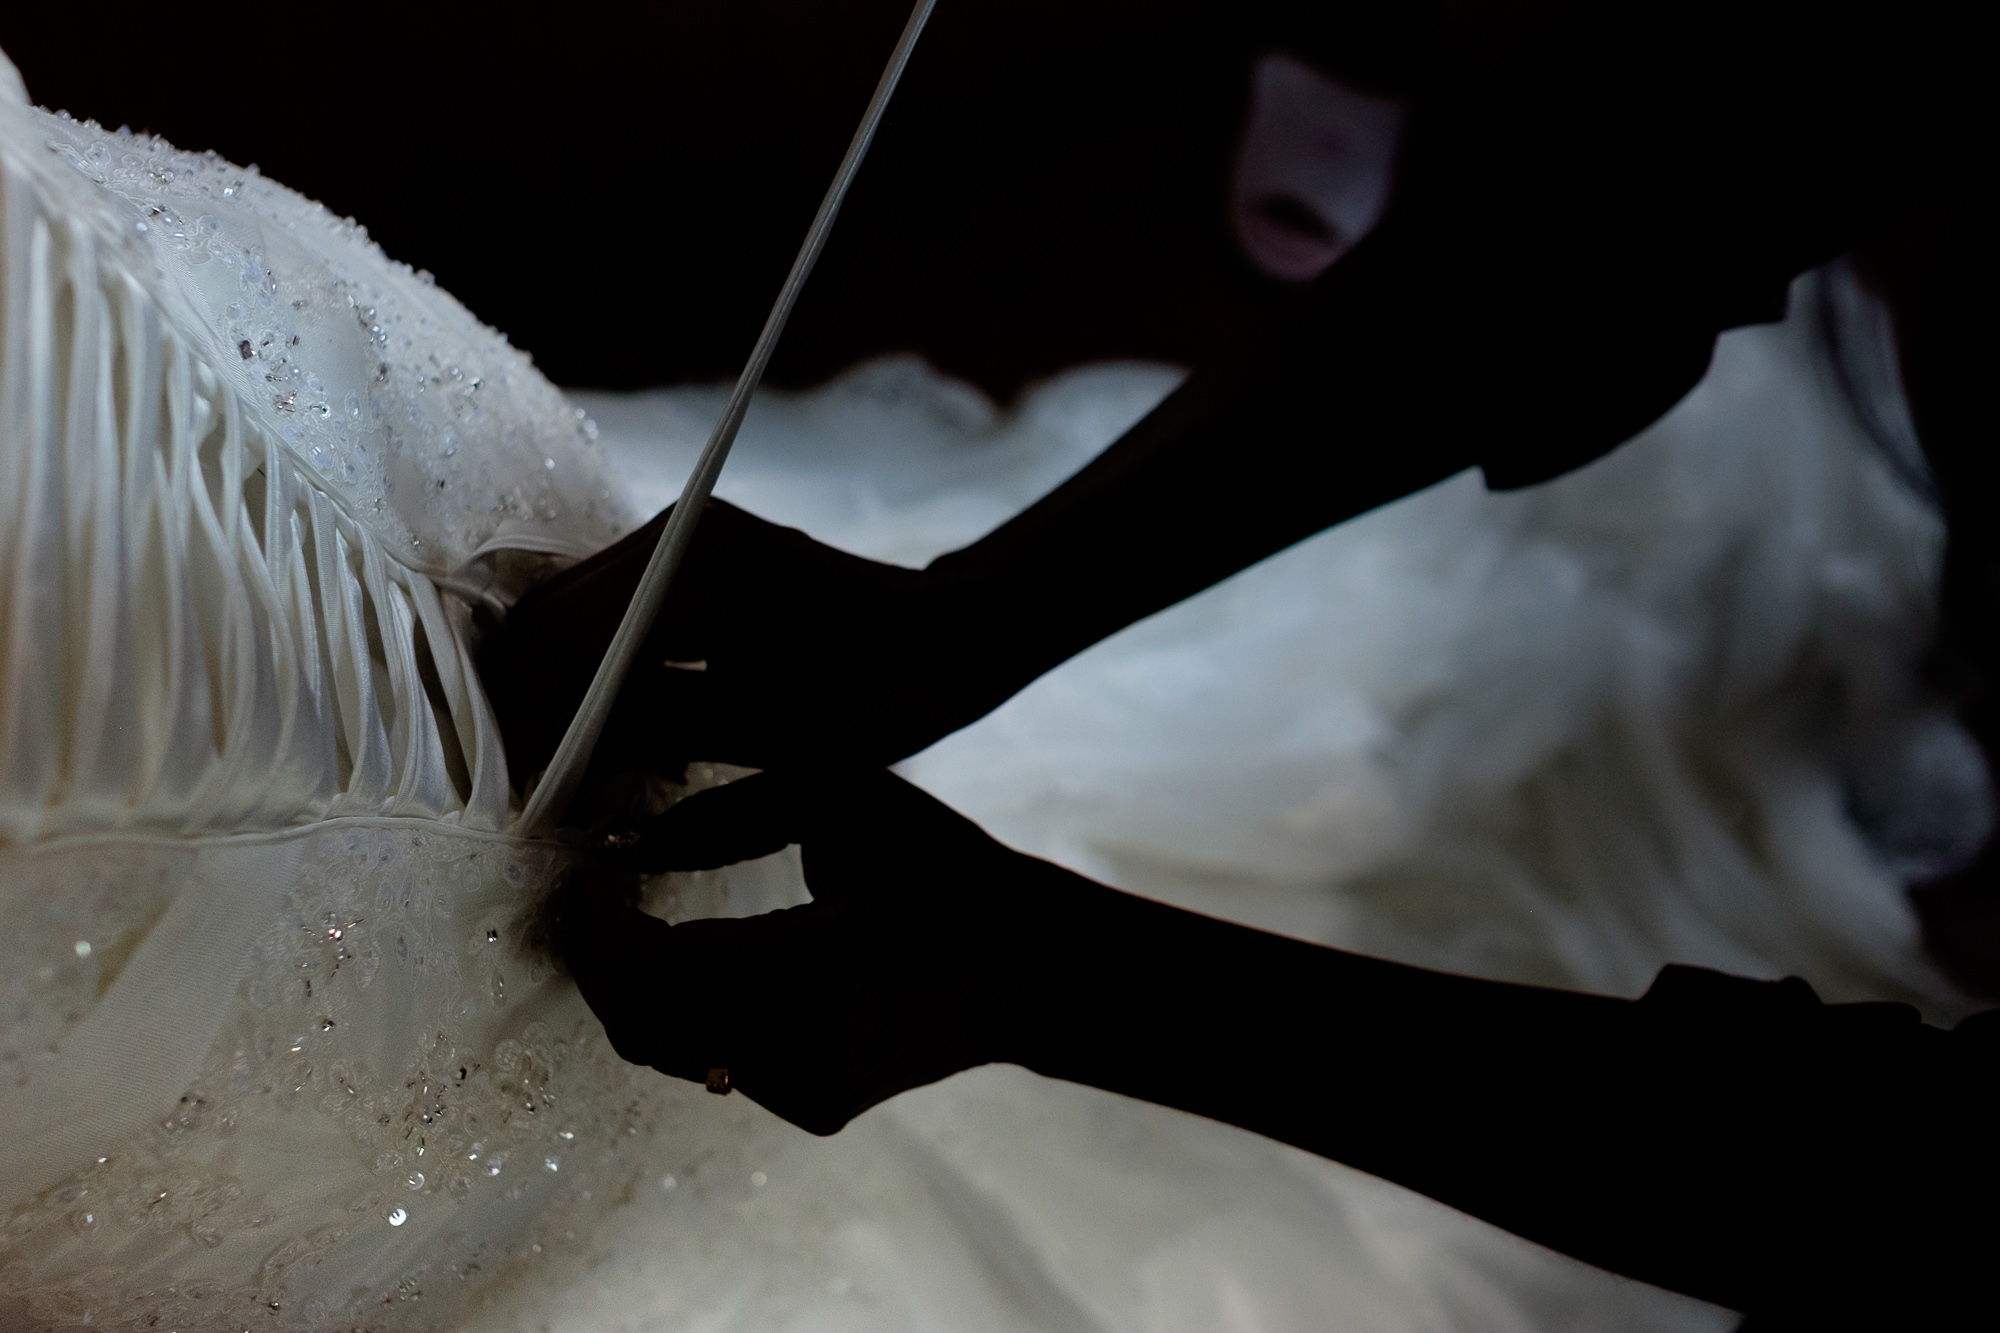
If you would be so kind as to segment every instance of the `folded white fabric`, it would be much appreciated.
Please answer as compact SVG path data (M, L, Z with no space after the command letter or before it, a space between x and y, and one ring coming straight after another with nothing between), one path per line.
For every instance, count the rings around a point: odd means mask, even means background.
M0 1001L0 1325L239 1329L253 1319L309 1328L431 1325L563 1223L564 1212L631 1176L620 1155L655 1112L571 988L530 945L531 915L559 867L557 851L505 836L510 797L504 753L469 659L469 598L504 602L548 555L579 555L617 536L631 516L580 415L501 338L325 209L227 162L27 107L12 66L0 69Z

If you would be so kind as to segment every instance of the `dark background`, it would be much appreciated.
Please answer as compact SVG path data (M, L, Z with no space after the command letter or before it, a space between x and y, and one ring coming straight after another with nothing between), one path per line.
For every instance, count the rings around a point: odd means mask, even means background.
M733 377L747 352L908 12L902 0L673 0L653 7L585 0L567 5L313 4L225 16L120 0L106 7L13 6L0 17L0 39L38 103L242 161L364 223L391 256L434 272L441 283L566 385L615 388ZM1284 294L1237 258L1226 232L1225 183L1254 53L1289 43L1246 9L1179 0L943 0L771 369L777 384L810 384L873 352L911 348L1006 399L1029 381L1080 362L1123 355L1202 362Z

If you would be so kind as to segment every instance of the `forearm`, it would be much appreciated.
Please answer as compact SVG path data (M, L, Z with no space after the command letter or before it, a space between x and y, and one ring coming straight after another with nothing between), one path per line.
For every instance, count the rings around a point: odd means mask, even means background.
M1541 479L1609 450L1667 410L1705 371L1715 334L1709 315L1612 299L1596 273L1482 272L1413 222L1394 222L1364 241L1284 314L1260 329L1225 361L1201 369L1093 463L1029 509L970 547L942 556L927 570L942 602L964 624L937 637L969 645L967 679L1005 676L1018 687L1080 650L1324 529L1482 464L1511 484Z
M1991 1062L1970 1058L1966 1036L1923 1027L1905 1006L1821 1006L1802 983L1768 984L1671 969L1641 1002L1437 974L1273 936L1090 886L1071 886L1061 943L1011 1031L1015 1060L1037 1071L1223 1120L1393 1180L1544 1244L1618 1272L1750 1311L1921 1308L1926 1270L1977 1272L1951 1253L1991 1242L1978 1233L1945 1235L1916 1221L1968 1210L1994 1182L1992 1150L1936 1128L1991 1097Z
M1464 1093L1535 1101L1574 1096L1587 1056L1612 1042L1630 1002L1437 973L1320 946L1176 909L1069 876L1059 937L1049 945L1010 1031L1010 1057L1038 1072L1209 1116L1450 1198L1467 1188L1452 1181L1453 1169L1488 1169L1466 1139L1491 1137L1515 1116L1509 1110L1470 1115Z
M992 629L1007 670L1028 678L1097 640L1311 534L1476 463L1494 485L1527 485L1604 454L1666 411L1703 374L1716 333L1738 324L1781 317L1788 282L1861 240L1914 189L1979 157L1984 134L1967 128L1977 80L1941 6L1699 6L1693 10L1557 4L1505 9L1525 24L1506 37L1479 5L1458 6L1415 101L1394 203L1383 224L1225 362L1205 367L1090 467L995 533L931 566Z
M1316 532L1451 475L1473 461L1462 441L1395 430L1399 382L1355 354L1376 321L1368 263L1339 273L1310 305L1262 328L1222 362L1202 368L1081 472L981 541L933 561L929 572L958 599L1029 651L1032 665L1042 670L1135 621L1163 609Z

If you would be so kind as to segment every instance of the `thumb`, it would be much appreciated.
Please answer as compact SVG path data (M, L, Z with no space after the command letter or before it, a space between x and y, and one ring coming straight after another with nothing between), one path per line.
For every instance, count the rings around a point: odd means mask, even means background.
M562 890L560 937L565 964L588 1004L597 1015L622 1058L639 1063L653 1063L648 1000L663 970L671 966L670 926L642 912L628 900L627 887L617 873L585 869Z
M646 827L636 844L618 855L623 863L645 872L711 869L772 854L806 837L810 805L807 783L794 775L765 772L703 791L675 804Z

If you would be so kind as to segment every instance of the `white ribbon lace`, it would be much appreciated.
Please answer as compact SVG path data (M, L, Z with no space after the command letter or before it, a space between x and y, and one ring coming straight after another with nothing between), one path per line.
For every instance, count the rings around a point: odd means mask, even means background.
M51 204L43 164L7 135L0 146L0 498L0 845L118 829L174 835L277 829L338 815L412 815L496 830L507 818L508 786L501 741L472 672L467 609L441 599L429 578L386 556L379 538L343 511L159 305L144 251L119 232L115 216Z

